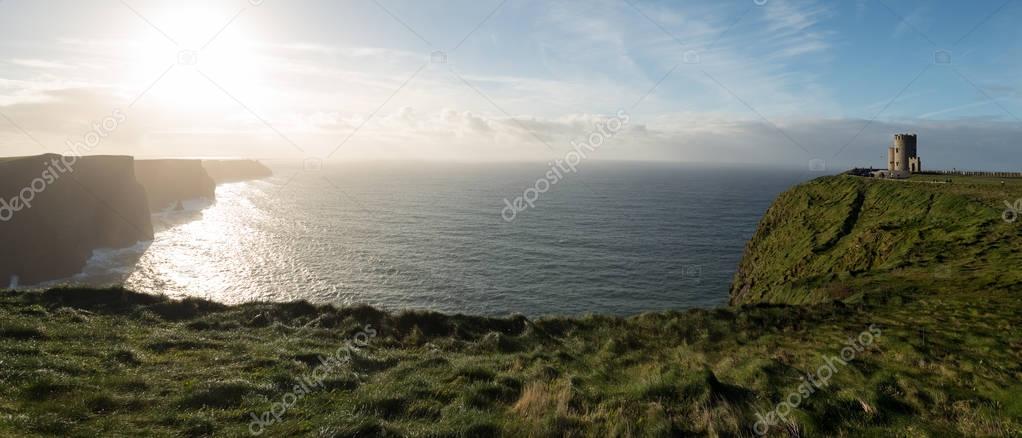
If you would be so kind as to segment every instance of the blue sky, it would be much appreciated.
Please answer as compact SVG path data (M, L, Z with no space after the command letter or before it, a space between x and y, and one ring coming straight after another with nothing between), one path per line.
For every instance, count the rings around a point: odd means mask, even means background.
M591 132L594 123L624 109L632 116L628 129L598 154L601 159L750 162L804 167L809 159L823 159L832 167L884 164L886 143L894 132L918 132L925 167L1021 168L1022 110L1021 1L940 2L873 0L830 2L802 0L684 1L595 0L591 1L485 0L463 1L159 1L139 0L55 1L0 0L0 115L0 145L7 155L62 151L65 142L117 108L127 113L127 121L91 152L162 156L310 157L340 159L543 160L570 149L569 141ZM447 64L430 62L434 51L445 52Z

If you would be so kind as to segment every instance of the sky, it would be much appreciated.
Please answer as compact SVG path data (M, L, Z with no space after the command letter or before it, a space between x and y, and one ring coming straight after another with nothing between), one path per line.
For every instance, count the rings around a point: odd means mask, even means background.
M44 153L130 154L140 157L247 157L267 159L343 160L546 161L562 156L608 120L626 113L629 122L591 156L595 159L771 164L797 167L821 162L834 171L853 166L884 166L891 137L897 132L917 132L924 168L1018 170L1022 164L1022 49L1022 2L1000 0L960 2L873 0L822 1L806 0L668 1L638 0L290 0L155 1L151 0L0 0L0 156Z

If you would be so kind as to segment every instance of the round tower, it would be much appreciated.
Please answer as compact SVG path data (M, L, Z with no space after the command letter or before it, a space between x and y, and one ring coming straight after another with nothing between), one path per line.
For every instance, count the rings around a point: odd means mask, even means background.
M911 143L914 149L914 137L907 134L896 134L893 143L895 158L895 171L905 171L909 170L908 162L909 154L908 155L909 144Z

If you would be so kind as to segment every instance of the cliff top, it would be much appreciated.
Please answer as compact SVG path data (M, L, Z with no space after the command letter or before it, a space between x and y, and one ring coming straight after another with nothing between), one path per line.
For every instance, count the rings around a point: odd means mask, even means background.
M763 302L798 304L852 298L863 293L880 293L894 287L907 287L936 292L956 288L1017 288L1022 286L1022 273L1015 268L1022 262L1022 224L1007 223L1002 217L1006 200L1012 201L1022 195L1022 179L1005 180L982 177L953 177L951 183L944 183L945 179L920 174L907 181L891 181L849 176L824 177L796 187L780 195L764 216L748 245L732 286L731 303L738 304Z
M11 157L0 157L0 163L11 162L30 159L40 159L59 158L63 155L52 153L45 153L45 154ZM134 160L133 156L125 155L84 155L77 158L94 159L129 159Z

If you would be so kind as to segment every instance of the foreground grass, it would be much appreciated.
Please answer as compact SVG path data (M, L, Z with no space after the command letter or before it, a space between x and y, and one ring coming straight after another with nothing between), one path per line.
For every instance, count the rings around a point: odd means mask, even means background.
M422 313L387 314L367 307L339 309L302 303L225 306L198 300L178 302L116 289L0 293L0 431L0 436L248 436L253 414L260 417L317 368L318 356L331 354L369 326L376 334L345 363L281 414L279 423L265 425L262 436L665 436L688 435L753 436L757 412L765 413L798 389L802 377L825 364L824 356L837 355L847 340L874 325L882 334L845 366L839 366L829 385L806 397L771 436L1020 436L1022 425L1022 303L1010 291L968 289L950 279L934 290L891 286L881 292L855 294L840 302L808 306L746 306L741 308L646 314L625 319L593 316L574 319L497 319Z

